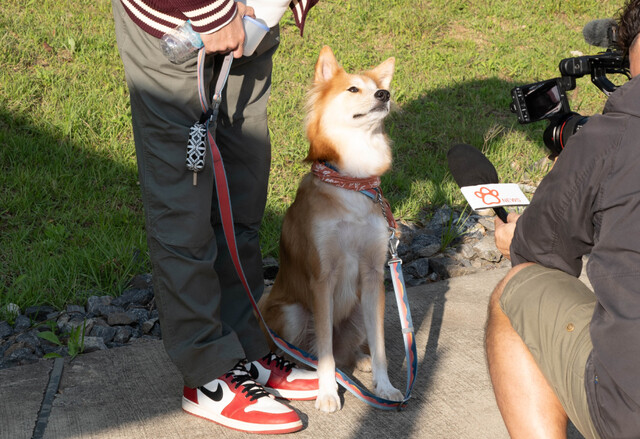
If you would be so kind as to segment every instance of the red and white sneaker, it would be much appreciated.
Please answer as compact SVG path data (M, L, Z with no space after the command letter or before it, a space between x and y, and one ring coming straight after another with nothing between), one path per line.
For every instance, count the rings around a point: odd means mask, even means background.
M288 433L297 431L302 428L302 423L297 413L291 408L276 400L265 391L263 387L255 382L246 370L244 362L240 362L230 371L223 376L195 389L184 387L182 403L183 410L196 416L204 418L233 429L251 433L269 434Z
M316 399L319 389L319 385L317 372L299 368L296 364L288 361L282 357L278 356L273 353L269 353L264 357L258 360L245 364L245 366L255 381L264 386L267 391L278 397L294 400L311 400Z

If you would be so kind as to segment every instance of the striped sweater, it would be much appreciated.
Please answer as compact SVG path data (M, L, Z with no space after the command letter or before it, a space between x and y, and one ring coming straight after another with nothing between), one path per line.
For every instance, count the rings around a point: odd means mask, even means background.
M172 29L180 25L186 20L190 20L194 31L201 33L211 33L223 27L231 21L236 14L237 8L234 0L120 0L131 19L142 29L148 33L158 38ZM319 0L292 0L290 6L296 23L302 34L307 13Z

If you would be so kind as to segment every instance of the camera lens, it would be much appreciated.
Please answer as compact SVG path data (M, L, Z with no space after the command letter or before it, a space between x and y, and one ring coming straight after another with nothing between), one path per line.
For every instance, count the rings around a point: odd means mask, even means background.
M588 121L589 117L572 112L562 116L562 117L551 120L549 125L542 136L545 144L552 152L551 157L555 157L560 154L566 145L567 140L574 134Z

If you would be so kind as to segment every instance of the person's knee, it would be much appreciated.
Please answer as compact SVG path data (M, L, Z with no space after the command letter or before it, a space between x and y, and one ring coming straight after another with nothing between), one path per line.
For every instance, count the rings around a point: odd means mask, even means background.
M490 299L490 307L499 306L499 302L502 295L506 286L511 279L519 272L523 269L527 267L535 264L531 262L520 264L514 267L512 267L502 280L498 283L493 292Z
M513 277L524 268L534 263L524 263L513 267L497 285L491 295L488 307L485 329L485 347L489 360L497 348L505 339L505 334L512 334L513 330L510 320L503 310L500 303L501 298L506 286Z

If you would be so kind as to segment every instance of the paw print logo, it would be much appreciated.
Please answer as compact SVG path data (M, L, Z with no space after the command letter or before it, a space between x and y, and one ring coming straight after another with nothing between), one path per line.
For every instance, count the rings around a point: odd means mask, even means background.
M499 195L498 191L494 189L492 190L486 187L481 187L480 190L475 192L474 195L482 200L485 205L491 205L500 203Z

